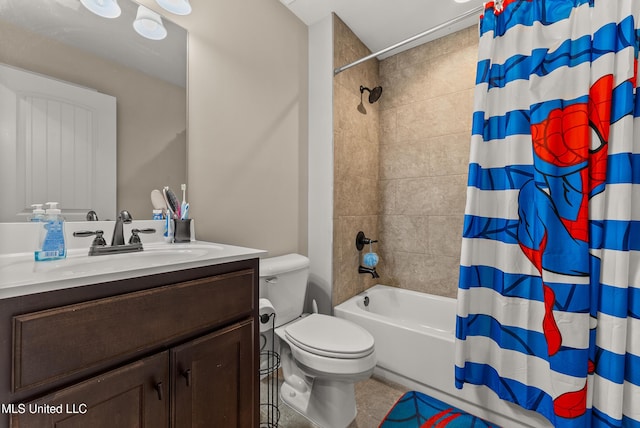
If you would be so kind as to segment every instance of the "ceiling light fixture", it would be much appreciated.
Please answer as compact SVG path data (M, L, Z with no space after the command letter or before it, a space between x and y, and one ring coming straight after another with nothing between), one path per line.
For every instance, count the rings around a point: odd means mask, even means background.
M140 5L137 12L136 19L133 24L135 31L143 37L153 40L162 40L167 36L167 32L164 26L160 15L144 6Z
M119 17L121 13L121 9L118 4L117 0L80 0L82 5L93 13L99 16L107 18L115 18Z
M156 3L164 9L172 13L179 15L187 15L191 13L192 9L189 0L156 0Z

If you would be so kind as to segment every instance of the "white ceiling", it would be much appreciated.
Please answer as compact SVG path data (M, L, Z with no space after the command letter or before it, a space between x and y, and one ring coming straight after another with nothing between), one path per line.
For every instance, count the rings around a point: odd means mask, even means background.
M113 19L102 18L94 14L81 5L80 0L0 0L0 25L5 21L47 37L130 67L180 86L186 86L187 38L187 31L164 17L163 21L169 35L162 41L149 40L140 36L134 31L132 24L135 19L138 6L136 2L128 0L118 0L123 13L120 17ZM24 55L29 54L28 48Z
M104 55L123 62L123 57L140 62L139 69L152 74L160 70L171 73L170 81L186 82L185 31L176 39L171 36L176 25L165 19L165 24L169 29L170 36L161 43L146 40L134 33L130 23L134 20L137 4L126 0L119 0L124 13L119 19L111 20L97 17L80 6L79 0L0 0L0 20L6 20L18 25L30 27L32 31L39 32L85 49L82 43L88 43ZM442 0L437 2L432 0L279 0L307 25L312 25L335 12L351 29L372 52L376 52L443 23L481 5L484 0L471 0L465 3L458 3L453 0ZM479 17L475 15L462 21L381 56L383 58L477 23ZM168 48L170 53L159 53L155 50L162 45L162 49ZM76 22L60 21L69 18L80 18ZM104 30L104 34L96 37L96 29ZM184 61L174 61L178 57L184 57Z
M442 0L438 1L428 0L279 0L307 25L312 25L335 12L372 52L379 51L446 22L462 14L483 4L483 0L472 0L465 3L458 3L453 0ZM479 13L454 25L448 26L442 30L381 56L383 58L478 23Z

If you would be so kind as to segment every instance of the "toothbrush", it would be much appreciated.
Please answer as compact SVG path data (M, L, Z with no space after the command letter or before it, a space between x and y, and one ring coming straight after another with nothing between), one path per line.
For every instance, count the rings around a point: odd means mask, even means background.
M181 184L182 196L181 213L183 213L184 214L180 217L183 219L187 218L188 213L187 215L185 212L188 208L187 209L188 205L186 201L186 184Z
M183 203L181 211L181 220L185 220L189 218L189 203Z

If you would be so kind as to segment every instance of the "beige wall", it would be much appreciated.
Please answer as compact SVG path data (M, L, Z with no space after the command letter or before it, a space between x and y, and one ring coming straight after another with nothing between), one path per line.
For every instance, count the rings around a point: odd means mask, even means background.
M356 234L361 230L372 239L378 239L379 185L378 177L379 161L378 151L379 141L379 102L372 104L368 103L368 92L364 91L362 107L358 108L361 98L360 85L371 88L380 85L377 60L372 60L343 72L334 78L333 93L334 123L334 154L333 269L332 304L336 305L367 288L376 282L368 275L357 273L360 257L355 245ZM334 66L338 67L358 59L371 53L339 18L334 14L333 19L334 45ZM373 251L378 251L375 243ZM362 252L369 251L367 246ZM385 269L380 265L381 272Z
M268 250L270 257L291 252L307 253L307 109L308 99L307 62L308 58L307 27L276 0L192 0L193 13L185 17L171 17L174 21L189 31L188 142L188 193L199 239L253 247ZM155 10L160 10L153 0L142 0L144 4Z
M385 92L381 101L380 156L381 213L379 221L382 258L385 262L385 275L390 283L405 288L446 296L456 297L461 238L466 194L466 189L478 39L477 28L473 26L449 36L430 42L380 61L380 75Z
M136 219L151 218L153 208L150 201L150 191L168 184L177 191L186 178L186 89L142 73L25 31L3 22L0 26L0 62L94 89L117 98L117 209L128 209ZM105 213L97 213L102 219L106 219Z
M307 253L307 156L308 66L307 27L277 0L192 0L193 14L182 17L163 11L154 0L139 0L142 4L168 17L189 31L188 142L186 161L184 150L184 116L181 130L172 130L173 139L159 140L156 134L149 133L149 126L141 124L130 128L139 132L134 144L118 145L118 205L131 210L137 218L138 205L143 215L151 215L150 190L169 183L177 193L184 178L174 179L173 175L187 176L189 202L192 216L196 220L198 238L265 249L273 256L291 252ZM40 72L55 75L55 68L64 62L60 56L44 49L41 54L49 69ZM172 109L180 104L171 97L153 98L153 104L173 117ZM127 83L128 76L112 70L110 79L116 76L119 84ZM113 93L120 100L126 96L126 87L121 87L125 94ZM22 40L14 40L13 45L24 48ZM173 129L171 118L163 122ZM100 89L98 85L76 82ZM4 42L0 51L6 54ZM8 38L0 38L9 45Z

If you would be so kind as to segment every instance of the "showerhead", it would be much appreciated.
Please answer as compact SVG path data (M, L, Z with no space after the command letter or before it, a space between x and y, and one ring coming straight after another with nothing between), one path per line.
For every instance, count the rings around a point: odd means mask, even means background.
M360 86L360 90L361 94L362 95L365 90L369 92L369 98L368 96L369 103L373 104L374 103L379 100L380 97L382 93L382 87L380 86L375 87L372 89L362 86Z

